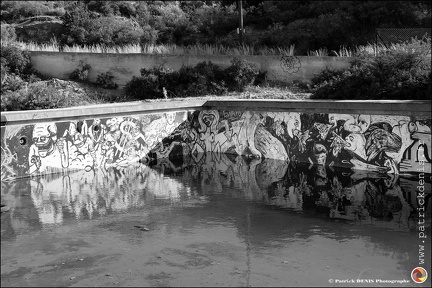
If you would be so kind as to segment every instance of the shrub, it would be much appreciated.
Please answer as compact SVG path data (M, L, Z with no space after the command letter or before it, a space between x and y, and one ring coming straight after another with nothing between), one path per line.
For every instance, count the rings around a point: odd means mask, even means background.
M10 72L19 75L28 74L32 72L31 68L32 66L30 60L30 55L28 51L23 51L19 48L13 45L1 45L1 52L2 64L6 66Z
M129 96L133 97L137 99L151 99L162 98L164 94L163 92L163 88L166 81L166 76L169 72L169 70L163 66L160 66L149 69L144 68L140 70L141 76L139 77L133 76L132 80L127 83L125 87L125 93Z
M14 26L7 24L1 24L1 39L2 43L7 43L14 42L16 39L16 34Z
M224 72L226 76L226 83L229 91L234 91L243 92L245 87L252 84L260 72L257 69L256 65L247 62L236 57L232 59L231 64Z
M7 71L3 72L5 70L2 70L1 91L2 93L8 91L16 91L22 88L23 88L26 83L22 78L14 74L7 73Z
M327 69L318 74L312 81L314 85L314 92L311 98L316 99L421 99L430 100L431 74L431 69L430 56L425 55L425 53L408 50L399 49L397 50L390 50L377 56L367 54L363 54L357 57L351 64L350 68L344 71L332 71Z
M102 88L114 90L118 88L118 84L117 84L111 80L115 77L109 72L105 72L107 73L102 73L97 76L96 85L101 86Z
M8 93L2 94L2 105L1 110L4 111L33 110L40 109L48 109L62 107L61 102L58 95L58 91L55 87L50 87L42 83L35 83L37 84L28 87L28 89L23 89L16 91Z
M46 78L33 68L30 62L30 56L28 52L20 50L18 47L17 47L10 44L6 45L1 45L1 92L12 91L16 91L24 87L26 84L35 82Z
M169 78L172 85L168 91L173 95L180 97L191 96L200 96L208 94L220 95L227 91L223 77L222 70L216 65L209 61L207 62L199 62L195 67L185 66L181 67L178 71L173 73Z
M172 97L203 96L204 95L221 95L228 91L243 91L246 86L254 83L262 83L265 79L265 72L256 70L255 66L245 61L234 58L231 65L226 69L222 69L209 61L200 62L195 67L187 66L182 66L178 71L172 72L162 66L149 69L141 69L141 77L134 77L126 84L125 91L126 95L139 99L152 99L165 97L165 95Z
M79 67L72 72L69 77L72 80L83 82L88 82L89 72L91 68L92 67L88 64L83 64L85 63L81 60L79 64Z
M107 46L139 44L144 34L144 30L139 26L137 22L132 19L128 19L120 17L110 16L99 16L95 11L91 11L82 3L80 2L75 5L61 17L64 29L62 35L60 35L60 41L62 45L105 45ZM110 7L101 2L100 4L104 7ZM111 15L111 12L107 12L107 15Z

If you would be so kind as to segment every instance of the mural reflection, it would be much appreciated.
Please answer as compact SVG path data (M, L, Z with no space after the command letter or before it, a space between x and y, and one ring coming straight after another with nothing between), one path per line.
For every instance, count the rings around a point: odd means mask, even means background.
M154 164L152 167L164 173L186 171L175 177L183 182L196 185L196 189L205 194L218 193L240 193L235 197L241 197L286 209L321 212L331 218L337 218L381 225L396 229L414 229L416 216L418 186L418 181L401 178L396 174L385 174L368 171L335 168L317 164L309 165L290 163L278 160L250 158L236 155L207 153L194 157L184 157L180 164L174 165L171 161L164 159ZM431 182L425 182L424 190L426 195L425 200L426 214L430 215Z
M318 164L308 165L285 161L259 158L250 158L238 155L213 153L201 153L179 158L162 158L147 165L140 164L125 166L113 166L107 169L78 170L67 174L61 173L44 175L28 179L4 183L4 200L11 207L10 214L12 226L23 227L22 223L35 218L31 214L36 211L39 224L43 227L61 224L72 219L83 220L137 208L143 209L146 205L168 205L206 195L219 194L248 200L285 209L307 213L317 213L321 216L383 226L394 229L410 230L416 228L417 190L418 181L401 178L396 174L383 174L367 171L353 171L349 169L338 169ZM430 215L431 183L425 182L425 200L426 214ZM23 203L29 196L31 200L31 205Z

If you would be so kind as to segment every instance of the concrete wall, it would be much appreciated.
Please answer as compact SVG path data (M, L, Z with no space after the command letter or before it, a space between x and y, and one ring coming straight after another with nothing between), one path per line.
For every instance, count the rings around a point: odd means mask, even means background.
M169 101L150 104L138 102L63 109L11 112L2 113L1 139L2 157L2 181L10 181L17 177L80 170L87 171L117 169L138 162L151 163L162 161L169 162L174 157L189 157L198 162L205 152L241 155L253 160L272 159L282 160L289 164L304 163L320 167L342 167L355 170L363 170L376 175L417 173L422 172L431 173L431 109L429 101L290 101L273 100L252 101L238 100L234 101Z
M127 54L91 53L51 52L31 52L31 62L35 69L46 75L62 79L68 79L71 72L78 68L80 61L91 65L89 77L90 81L95 82L98 74L110 71L114 76L114 81L122 87L134 76L140 76L140 69L145 68L150 68L161 65L174 70L178 70L183 65L188 65L193 66L202 61L210 61L223 68L228 67L233 56L215 55L161 55ZM267 71L268 79L281 81L289 83L293 81L298 81L309 83L314 75L327 67L333 69L339 69L348 68L352 59L347 57L320 57L298 56L239 56L247 61L256 64L258 68Z

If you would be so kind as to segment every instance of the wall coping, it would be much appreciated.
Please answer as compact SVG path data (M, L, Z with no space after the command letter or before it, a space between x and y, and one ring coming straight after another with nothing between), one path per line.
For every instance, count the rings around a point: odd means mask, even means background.
M432 111L431 106L431 101L415 100L290 100L268 99L256 99L252 100L244 99L239 99L235 100L224 101L220 100L210 100L205 103L207 109L247 110L256 111L288 111L310 113L329 113L352 114L392 115L421 116L430 116Z
M268 99L238 99L234 100L190 100L174 101L152 102L139 101L120 103L102 104L53 109L13 111L1 112L1 126L40 122L69 120L71 118L94 118L108 115L118 116L136 113L143 114L170 112L181 110L202 110L206 109L225 110L238 110L283 112L326 113L355 114L390 115L413 116L431 116L431 101L407 100L290 100Z
M139 101L119 103L101 104L52 109L31 110L17 111L7 111L1 113L1 126L9 125L24 124L29 122L34 123L40 122L69 120L71 118L82 119L89 118L106 117L108 114L114 116L128 115L133 113L142 114L159 113L182 110L186 110L190 109L197 110L205 104L206 100L193 100L189 101L179 101L151 102Z

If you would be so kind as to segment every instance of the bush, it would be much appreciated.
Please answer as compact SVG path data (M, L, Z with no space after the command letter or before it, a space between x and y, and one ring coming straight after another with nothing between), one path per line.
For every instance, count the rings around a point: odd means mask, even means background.
M1 101L2 105L1 110L4 111L32 110L41 109L49 109L61 107L63 106L55 99L59 100L58 94L58 90L54 87L50 87L42 83L36 83L28 87L28 89L23 89L16 91L8 93L2 94L2 98Z
M83 3L80 2L75 5L61 17L64 29L62 35L60 35L60 41L62 45L93 45L120 46L125 45L138 44L141 42L141 38L145 36L144 30L134 20L121 17L109 16L101 16L97 13L88 9ZM104 7L109 7L101 2L100 4ZM107 12L107 15L111 15L111 12Z
M216 65L209 61L199 63L194 67L184 66L178 71L173 73L169 78L173 88L167 90L172 93L169 94L179 97L192 96L200 96L208 94L220 95L227 91L223 77L222 70Z
M26 85L26 82L20 77L14 74L7 73L7 71L3 72L5 70L2 70L1 88L1 92L12 91L16 91L22 88Z
M27 51L23 51L19 48L15 46L11 45L1 45L1 59L2 57L1 63L7 67L9 72L14 73L18 75L29 74L32 72L32 66L30 60L30 53Z
M7 43L14 42L16 39L16 34L14 26L7 24L1 24L1 39L2 43Z
M231 66L230 66L223 72L226 76L226 83L229 91L234 91L243 92L245 87L251 85L259 74L256 65L252 64L240 59L235 57L231 62Z
M81 60L79 64L79 67L72 72L69 77L72 81L73 80L81 82L88 82L89 72L91 68L92 67L88 64L83 64L85 63Z
M400 100L417 99L430 100L431 86L431 69L430 56L407 49L408 50L390 50L377 56L369 55L360 55L352 62L350 68L344 71L334 71L327 69L318 74L312 81L314 85L314 91L311 99L402 99Z
M118 84L117 84L111 80L115 77L109 72L105 72L107 73L102 73L97 76L96 85L106 89L114 90L118 88Z
M9 44L7 45L1 45L1 92L12 91L16 91L22 88L27 84L36 82L46 78L37 71L33 69L30 60L30 56L28 52L20 50L18 47Z
M141 76L139 77L133 76L132 80L128 82L125 86L125 93L129 96L133 97L137 99L151 99L162 98L164 94L163 92L163 88L166 81L166 76L170 70L162 66L149 69L144 68L140 70Z
M178 71L172 72L162 66L150 69L141 69L141 77L134 77L125 85L125 93L129 96L138 99L149 99L162 98L167 96L172 97L205 96L203 95L221 95L229 91L244 91L244 88L248 85L261 82L265 80L265 72L257 70L255 66L245 61L235 58L231 61L232 65L225 69L221 69L216 65L210 62L200 62L195 67L187 66L181 67Z

